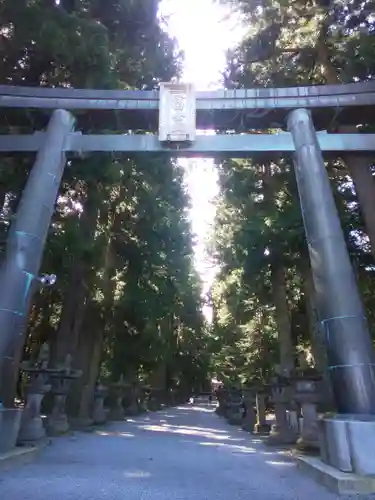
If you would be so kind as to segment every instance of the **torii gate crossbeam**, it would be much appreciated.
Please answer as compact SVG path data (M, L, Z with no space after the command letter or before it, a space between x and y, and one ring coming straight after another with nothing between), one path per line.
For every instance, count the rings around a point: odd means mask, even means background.
M295 151L292 134L286 132L271 134L231 134L201 135L190 145L185 144L174 147L163 145L155 134L82 134L78 131L67 134L63 144L63 151L68 153L107 152L120 152L129 154L146 153L185 157L211 157L215 156L237 158L253 157L262 154L272 155L283 153L291 153ZM317 135L320 150L332 155L348 152L357 152L374 154L375 146L375 134L330 134L320 131ZM46 139L46 135L43 131L30 135L0 135L0 152L37 152L42 146Z
M341 124L357 124L373 117L375 108L375 81L342 85L328 85L282 88L269 88L222 90L196 93L197 129L211 128L217 130L248 128L268 128L285 126L288 113L293 109L308 108L312 111L315 126L320 129L324 129L330 125L335 118L339 117ZM158 125L159 91L149 91L93 90L87 89L53 88L39 88L0 86L0 107L7 108L86 110L106 111L113 110L121 111L124 123L128 124L129 129L156 130Z

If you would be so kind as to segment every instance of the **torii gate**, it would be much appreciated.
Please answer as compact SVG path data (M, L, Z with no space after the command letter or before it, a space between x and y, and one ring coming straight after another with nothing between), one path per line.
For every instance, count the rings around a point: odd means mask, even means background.
M46 131L27 135L0 135L0 152L37 152L37 157L9 232L5 256L0 269L0 368L22 347L19 340L25 328L34 280L38 278L45 243L66 161L66 153L79 152L117 151L129 154L144 152L184 156L213 156L244 157L257 154L294 153L295 171L320 315L326 331L328 360L338 409L343 414L375 414L375 358L366 319L323 160L322 151L336 155L348 151L366 154L375 151L375 134L333 134L315 131L314 124L320 129L327 128L338 116L341 124L357 124L373 118L375 106L375 82L357 84L271 89L226 90L195 93L191 86L180 84L162 84L160 93L155 91L110 91L34 88L0 86L0 107L7 108L49 109L54 110ZM147 132L156 130L160 118L159 135L133 133L110 135L87 135L73 131L74 119L71 110L94 110L97 114L106 110L117 110L121 112L125 129ZM289 131L276 134L233 133L228 131L285 128ZM215 129L217 135L196 135L196 129Z

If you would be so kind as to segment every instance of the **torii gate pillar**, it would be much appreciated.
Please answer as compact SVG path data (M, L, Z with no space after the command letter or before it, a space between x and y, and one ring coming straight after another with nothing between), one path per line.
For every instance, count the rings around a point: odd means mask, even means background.
M64 110L54 110L46 132L44 143L40 149L21 198L17 212L9 231L4 259L0 269L0 402L6 406L11 406L13 389L17 381L18 367L23 346L28 313L35 282L39 275L43 252L54 208L66 162L64 147L66 136L73 130L74 118L70 113Z
M364 309L347 249L337 210L310 112L305 109L297 109L288 115L288 128L293 137L296 151L295 156L295 171L311 263L320 319L325 331L328 361L336 402L340 414L375 415L375 371L373 347Z

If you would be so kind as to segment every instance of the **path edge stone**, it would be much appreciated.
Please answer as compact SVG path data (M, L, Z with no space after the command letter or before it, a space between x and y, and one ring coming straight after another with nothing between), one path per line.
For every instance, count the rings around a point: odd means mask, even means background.
M51 444L51 439L47 439L36 445L24 446L19 446L8 452L0 455L0 471L5 470L11 467L21 465L27 464L33 461L45 448Z
M368 494L375 493L375 476L361 476L351 473L342 472L324 463L317 457L299 455L294 457L300 470L307 473L308 475L318 483L324 486L335 493L341 495Z

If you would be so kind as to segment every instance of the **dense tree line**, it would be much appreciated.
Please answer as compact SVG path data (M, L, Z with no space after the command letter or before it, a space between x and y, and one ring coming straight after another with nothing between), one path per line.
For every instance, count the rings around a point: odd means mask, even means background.
M211 333L213 338L213 368L225 379L250 383L253 379L269 380L278 361L288 368L295 366L298 350L320 369L324 369L323 331L320 327L309 262L291 158L267 158L258 156L245 160L228 160L218 165L221 191L217 201L217 212L210 253L220 270L211 292L215 318ZM226 88L270 87L357 82L374 78L375 46L374 2L299 1L249 0L222 1L241 12L243 21L248 25L248 34L234 50L229 51L224 78ZM371 326L375 326L374 308L375 194L374 167L367 158L345 156L326 162L348 246L368 312ZM332 121L329 132L342 131L339 114ZM374 123L359 124L359 130L372 130Z
M72 355L74 366L84 371L75 387L71 405L73 413L79 411L83 386L93 393L97 376L114 381L122 375L128 380L151 384L164 390L175 387L184 388L188 391L201 384L205 377L207 360L204 351L204 324L201 312L201 286L193 265L192 235L188 219L189 200L184 183L182 170L175 162L163 157L142 155L130 158L120 155L97 154L84 157L70 157L64 176L45 252L42 271L57 274L57 285L37 293L33 301L25 342L24 357L33 357L43 342L51 343L52 363L62 363L68 353ZM174 41L164 31L158 16L158 0L3 0L0 4L1 43L0 52L0 83L13 85L112 89L155 89L160 81L167 81L180 74L181 56ZM5 241L7 230L14 215L33 160L32 155L2 157L0 167L1 242ZM49 113L9 110L1 118L2 131L25 132L45 127ZM121 114L77 113L77 129L84 131L128 130L131 126L123 124ZM7 399L13 399L18 371L9 385Z
M163 388L200 388L209 372L232 382L268 381L278 363L293 368L297 350L323 370L325 358L305 238L291 159L261 156L218 163L220 191L217 201L217 214L208 254L220 269L209 296L214 311L213 324L207 329L202 314L201 284L193 265L192 235L188 219L189 200L180 165L161 156L95 155L69 158L47 244L41 271L57 274L57 285L35 293L22 356L32 357L45 340L51 344L52 363L62 363L68 353L73 355L74 366L84 371L71 396L70 411L77 414L81 410L83 389L93 392L97 377L114 381L121 377ZM164 31L158 16L159 0L1 0L0 5L1 40L0 49L0 84L113 89L152 89L180 74L182 60L174 41ZM223 78L226 88L271 87L363 81L373 78L375 53L373 2L341 2L253 0L219 0L240 11L249 28L243 41L229 53ZM371 322L374 326L375 189L372 166L367 158L347 156L326 162L348 245ZM4 242L34 158L15 155L0 158L0 243ZM28 132L45 127L49 113L26 110L7 110L0 120L1 132ZM122 132L132 129L119 113L76 113L77 129L85 132L115 130ZM16 369L5 398L13 399L18 373ZM331 123L329 132L341 131L339 115ZM374 123L360 124L360 130L372 130Z

